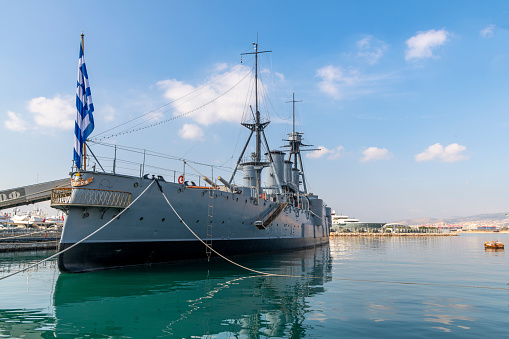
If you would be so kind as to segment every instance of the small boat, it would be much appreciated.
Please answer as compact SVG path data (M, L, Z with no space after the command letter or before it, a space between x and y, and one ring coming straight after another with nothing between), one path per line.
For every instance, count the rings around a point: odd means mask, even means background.
M488 241L484 243L485 248L489 248L502 249L504 248L504 244L502 242L496 241Z

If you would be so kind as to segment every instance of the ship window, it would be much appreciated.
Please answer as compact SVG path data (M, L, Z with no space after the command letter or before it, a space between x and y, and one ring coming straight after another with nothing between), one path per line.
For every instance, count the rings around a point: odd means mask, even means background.
M224 224L224 221L222 221L222 224Z
M238 198L236 198L237 203L238 202Z
M134 185L135 188L139 186L138 182L135 182Z
M162 218L162 222L166 221L165 220L165 218Z
M247 199L246 198L245 203L247 203Z
M199 223L199 220L197 220L196 223Z
M205 192L202 192L201 194L203 198Z
M228 198L230 197L226 196L226 200L230 199Z
M141 221L145 218L142 217L141 216L139 220Z
M179 193L181 193L181 189L180 188L176 191Z

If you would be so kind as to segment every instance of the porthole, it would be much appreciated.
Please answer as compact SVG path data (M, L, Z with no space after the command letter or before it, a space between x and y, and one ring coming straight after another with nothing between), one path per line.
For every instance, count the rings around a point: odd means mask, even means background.
M196 223L199 223L199 220L197 220Z
M238 202L238 198L236 198L237 203Z
M142 217L141 216L139 220L141 221L145 218Z
M160 221L164 222L165 220L165 218L161 218L163 219Z
M176 191L179 193L181 193L182 190L180 188Z
M222 225L223 224L226 222L222 221Z
M245 203L247 203L248 202L246 198Z
M217 194L216 195L215 193L214 198L217 198Z
M139 186L139 183L137 182L135 182L134 185L135 188Z
M226 196L226 200L230 199L228 198L230 197Z
M205 193L206 192L202 192L201 195L203 197Z

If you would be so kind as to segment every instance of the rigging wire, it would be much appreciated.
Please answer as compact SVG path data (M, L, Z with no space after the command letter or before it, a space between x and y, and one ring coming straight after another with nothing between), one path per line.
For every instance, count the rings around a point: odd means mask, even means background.
M115 145L104 142L90 140L95 144L112 148L117 147L117 150L123 150L139 154L145 154L146 156L150 156L158 158L173 160L180 161L186 161L186 162L204 166L210 166L215 168L219 168L223 170L231 170L231 167L213 165L195 161L190 160L175 156L159 152L128 146L115 144ZM139 164L134 162L133 162L133 164Z
M270 101L270 97L268 94L266 86L262 86L261 88L264 93L265 93L264 100L267 100L272 108L275 114L282 120L287 120L291 119L292 115L290 114L288 118L284 118L279 115L277 111L278 111L271 100ZM273 74L271 70L271 74L272 82L277 85L277 84L274 80ZM281 91L286 97L288 96L285 92L281 90ZM272 56L271 58L271 66L272 64ZM271 86L273 90L274 90L274 86ZM266 108L268 112L268 107L266 107ZM263 64L263 61L260 62ZM275 99L275 95L274 93L274 97ZM261 77L261 76L262 75L258 76Z
M235 71L236 71L242 67L242 65L238 65L230 71L223 74L217 78L210 82L206 84L199 87L191 92L188 93L184 95L183 96L163 105L158 107L139 116L106 130L95 135L97 137L110 131L120 127L145 116L158 110L174 103L186 97L207 87L221 79L226 76L231 74Z
M116 136L123 135L135 132L166 123L180 118L188 115L198 110L199 110L217 100L227 94L237 86L243 81L245 80L252 70L250 70L243 78L232 87L225 92L208 102L196 108L189 111L161 121L147 125L142 127L136 128L135 127L154 119L153 117L147 121L142 122L130 128L123 131L99 138L96 137L92 139L89 139L89 141L99 140L99 141L112 138ZM173 109L168 110L163 113L173 110Z
M204 134L204 136L208 135L211 132L212 128L216 126L226 114L232 110L232 108L236 106L239 100L240 94L238 90L237 93L235 97L235 100L233 100L229 107L221 113L219 115L215 122L209 126L207 130ZM182 154L182 157L184 157L195 147L200 143L203 141L199 140L193 144L187 151ZM229 161L230 159L226 160Z

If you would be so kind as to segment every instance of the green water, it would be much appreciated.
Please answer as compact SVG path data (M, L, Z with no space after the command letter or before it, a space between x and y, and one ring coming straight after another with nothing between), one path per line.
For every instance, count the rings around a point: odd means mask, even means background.
M233 259L241 264L257 270L291 276L261 276L241 269L221 260L150 266L80 274L63 274L58 272L55 261L48 262L34 270L0 281L0 337L27 338L252 338L325 338L348 337L377 338L439 337L478 338L487 334L505 337L509 330L509 279L508 260L505 251L485 251L482 245L486 240L500 240L509 245L509 235L482 234L434 238L332 238L330 245L302 251L239 257ZM1 276L19 269L52 253L0 254Z

